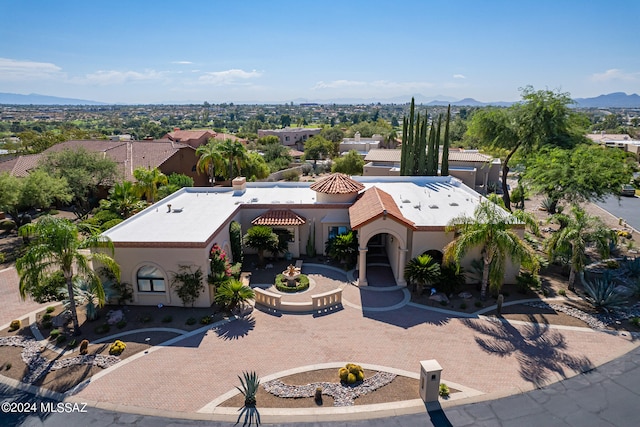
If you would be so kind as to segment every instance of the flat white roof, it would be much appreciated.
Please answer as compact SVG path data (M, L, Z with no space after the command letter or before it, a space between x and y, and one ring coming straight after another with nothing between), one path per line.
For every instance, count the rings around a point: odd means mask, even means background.
M248 183L244 194L238 195L232 188L226 187L207 188L203 187L185 188L160 201L103 233L115 243L138 242L175 242L203 243L242 205L259 204L296 210L296 206L316 204L317 193L309 188L311 183ZM365 185L365 189L375 186L391 195L405 217L419 226L444 226L453 218L463 214L472 215L473 211L480 201L480 195L453 177L398 177L352 177ZM346 209L351 204L344 204Z

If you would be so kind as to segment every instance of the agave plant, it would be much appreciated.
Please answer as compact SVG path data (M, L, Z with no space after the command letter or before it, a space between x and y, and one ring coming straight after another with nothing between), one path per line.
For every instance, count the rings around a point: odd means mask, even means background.
M241 387L236 387L244 397L244 405L240 410L241 412L236 423L237 425L244 414L244 419L243 426L252 425L254 421L257 427L260 423L260 415L256 408L256 396L260 382L260 381L255 371L249 372L243 372L243 377L238 376L240 381Z
M623 262L623 266L627 275L632 278L635 278L640 277L640 257L637 257L633 259L627 259Z
M596 309L601 309L608 313L608 312L621 309L627 302L626 298L615 290L616 286L615 283L606 278L600 279L596 279L591 282L585 280L583 275L581 275L582 282L585 290L588 294L587 299Z

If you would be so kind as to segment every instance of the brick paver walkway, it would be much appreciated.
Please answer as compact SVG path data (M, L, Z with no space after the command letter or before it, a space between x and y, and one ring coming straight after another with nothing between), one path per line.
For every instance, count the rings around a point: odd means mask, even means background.
M23 301L19 293L19 277L15 268L8 268L0 271L0 325L6 324L15 319L21 318L28 313L46 305L47 304L39 304L33 301L28 297Z
M443 368L442 378L488 393L528 390L539 384L555 381L589 367L597 366L630 350L636 345L630 338L585 330L562 330L535 326L503 324L477 319L461 319L409 305L393 311L364 311L347 306L343 310L318 318L310 315L283 315L279 317L256 311L248 318L236 321L146 355L93 381L78 394L77 398L139 407L190 412L196 411L238 384L237 375L244 370L256 370L261 377L296 367L326 362L351 362L380 365L417 372L420 360L437 359ZM370 302L380 308L386 292L370 292Z

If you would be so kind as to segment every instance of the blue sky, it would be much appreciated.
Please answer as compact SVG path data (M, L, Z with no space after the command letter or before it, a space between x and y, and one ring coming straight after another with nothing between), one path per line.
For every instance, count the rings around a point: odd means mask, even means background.
M574 98L617 92L638 93L640 86L639 36L634 20L640 15L640 0L611 0L605 3L586 0L433 1L233 0L220 1L108 0L1 0L0 5L0 92L34 93L115 103L220 102L286 102L300 99L327 100L342 98L362 98L376 100L421 94L427 97L474 98L480 101L514 101L520 98L518 89L526 85L569 92Z

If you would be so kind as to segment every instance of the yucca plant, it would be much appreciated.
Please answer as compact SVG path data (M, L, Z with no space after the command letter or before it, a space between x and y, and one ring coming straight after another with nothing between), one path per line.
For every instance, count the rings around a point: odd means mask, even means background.
M255 422L257 427L260 423L260 415L256 408L256 396L260 382L260 381L255 371L249 372L243 372L243 377L238 376L241 384L241 387L236 387L244 397L244 406L240 410L236 426L239 422L244 413L244 419L243 426L251 425Z
M244 371L242 379L239 375L238 377L241 383L241 387L236 387L245 398L245 406L256 406L256 396L260 382L256 372L255 371L249 372Z
M606 312L614 311L622 308L623 305L627 303L626 297L615 291L615 283L606 279L596 279L591 282L587 281L582 277L583 286L588 295L587 300L592 304L594 308L603 310Z

